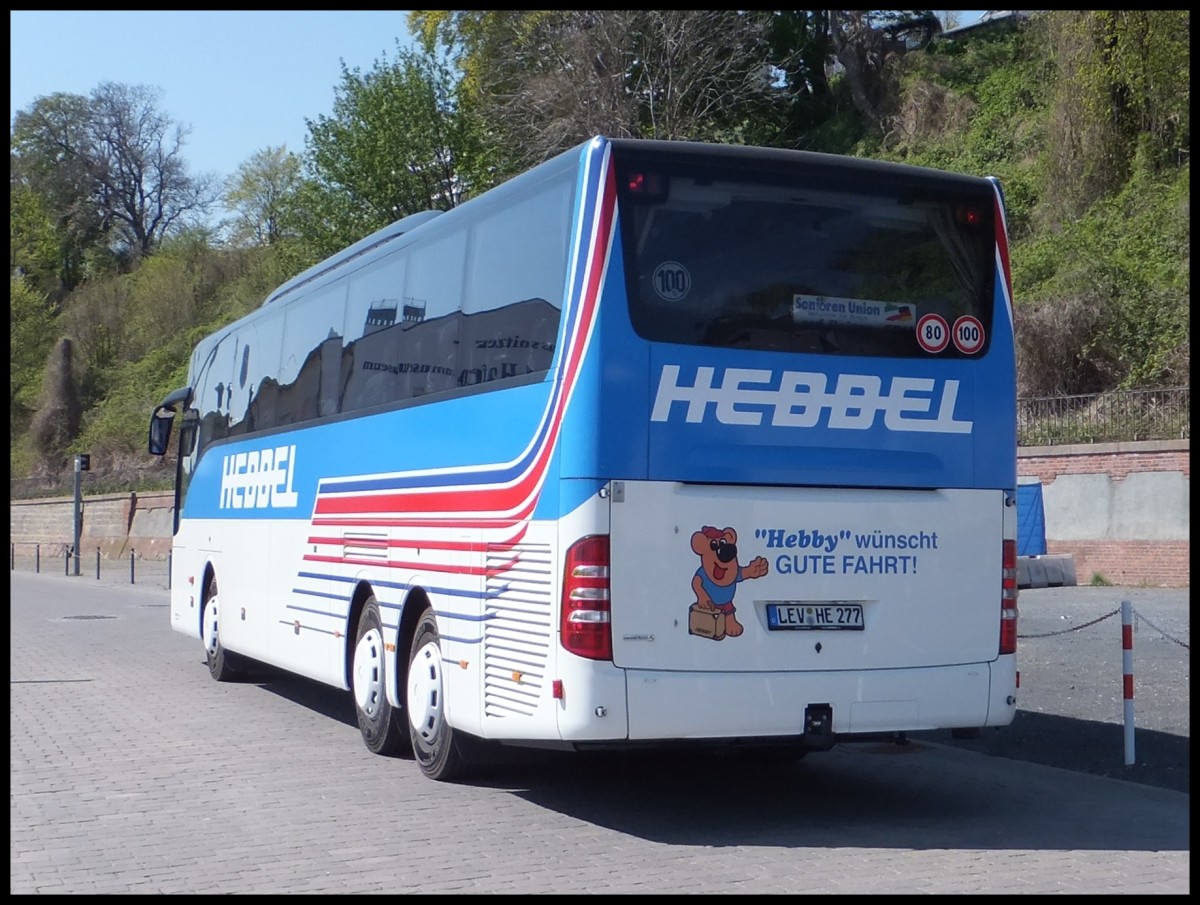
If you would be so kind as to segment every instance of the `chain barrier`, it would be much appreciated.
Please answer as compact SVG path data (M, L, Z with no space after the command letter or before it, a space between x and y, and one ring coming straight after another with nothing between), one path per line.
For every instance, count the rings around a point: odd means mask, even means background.
M1024 634L1018 633L1018 640L1047 638L1063 635L1090 627L1121 613L1119 607L1091 621L1059 631L1035 634ZM1134 609L1135 627L1136 632L1138 622L1143 622L1156 631L1166 639L1190 651L1190 644L1174 637L1156 625Z
M1037 634L1022 634L1018 633L1018 639L1045 638L1063 635L1092 626L1119 613L1121 609L1117 608L1089 622L1060 631Z
M1138 622L1144 622L1161 635L1168 640L1190 651L1190 644L1172 636L1159 627L1142 615L1135 609L1133 612L1135 619L1135 630L1136 632Z

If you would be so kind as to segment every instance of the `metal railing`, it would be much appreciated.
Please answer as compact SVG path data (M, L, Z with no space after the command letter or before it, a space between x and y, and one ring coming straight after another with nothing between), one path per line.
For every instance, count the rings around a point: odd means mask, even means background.
M1031 446L1185 439L1190 439L1190 387L1119 391L1100 394L1018 399L1018 446Z
M10 546L10 571L25 570L40 574L43 570L57 572L56 561L63 562L63 576L71 576L73 567L75 576L89 573L92 556L74 548L69 542L33 542L11 541ZM129 584L136 584L138 580L138 564L141 563L143 573L148 573L151 579L157 578L165 580L167 590L171 587L171 568L173 555L169 550L165 560L147 560L130 551L128 557L127 573ZM124 578L125 562L121 557L104 557L99 546L94 551L95 579L102 579L102 563L106 573L111 577L114 573ZM86 571L80 569L86 559L89 567Z

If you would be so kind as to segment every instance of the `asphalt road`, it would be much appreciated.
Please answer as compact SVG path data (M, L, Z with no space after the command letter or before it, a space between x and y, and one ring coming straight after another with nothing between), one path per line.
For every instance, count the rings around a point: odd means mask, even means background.
M1104 587L1067 587L1022 590L1019 597L1018 660L1021 679L1017 715L1012 726L985 731L977 740L957 741L947 731L914 736L988 754L1080 771L1190 793L1190 590ZM1131 602L1135 628L1132 650L1133 702L1132 728L1134 763L1127 765L1121 601Z
M10 892L84 894L259 893L651 893L941 893L1186 894L1190 888L1190 794L1151 779L1161 768L1149 739L1164 735L1183 747L1182 789L1187 790L1188 670L1187 592L1104 589L1046 589L1022 593L1022 697L1016 724L971 743L915 737L905 746L858 743L783 765L714 763L698 758L545 756L491 770L467 783L426 781L411 760L374 757L361 744L350 694L275 672L241 683L212 683L197 643L168 630L165 575L144 567L131 586L127 569L107 569L101 579L14 571L11 579L10 740ZM1172 641L1141 623L1135 640L1138 764L1122 768L1119 618L1106 616L1125 596ZM1099 739L1064 769L1046 762L1093 730ZM1008 733L1014 750L987 750Z

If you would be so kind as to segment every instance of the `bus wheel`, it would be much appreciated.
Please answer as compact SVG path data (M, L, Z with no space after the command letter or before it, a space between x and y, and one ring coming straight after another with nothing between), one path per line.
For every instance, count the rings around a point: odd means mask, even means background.
M219 598L215 577L210 583L205 598L202 619L202 635L206 653L208 669L212 678L219 682L228 682L240 676L242 672L237 656L225 650L220 642L218 633L219 621Z
M352 666L352 685L359 727L366 746L372 753L391 756L403 752L405 740L400 714L389 703L386 692L387 671L387 654L383 637L382 619L376 598L372 595L366 602L359 620Z
M465 772L466 765L453 731L445 719L445 696L443 682L443 664L439 637L433 611L427 609L422 615L416 629L410 653L407 681L406 707L414 756L423 774L433 780L449 781L459 777Z

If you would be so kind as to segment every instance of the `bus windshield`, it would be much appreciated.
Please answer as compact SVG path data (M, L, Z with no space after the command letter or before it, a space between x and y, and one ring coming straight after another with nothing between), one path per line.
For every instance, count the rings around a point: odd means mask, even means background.
M706 346L851 355L918 357L929 351L917 342L916 325L925 314L937 314L949 325L966 315L978 319L982 336L991 336L995 242L993 201L980 187L920 179L872 178L870 168L830 170L740 162L736 167L721 159L629 153L615 155L631 320L637 332L648 340ZM941 358L962 357L964 353L947 344Z

